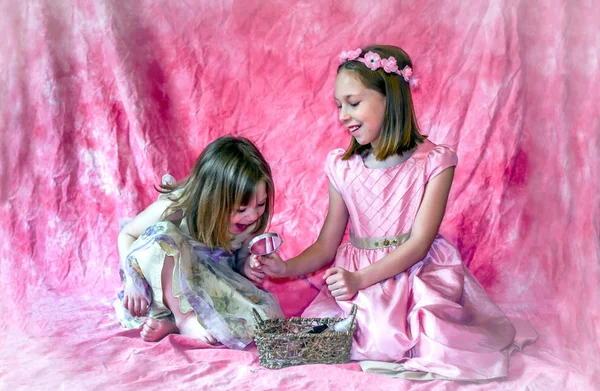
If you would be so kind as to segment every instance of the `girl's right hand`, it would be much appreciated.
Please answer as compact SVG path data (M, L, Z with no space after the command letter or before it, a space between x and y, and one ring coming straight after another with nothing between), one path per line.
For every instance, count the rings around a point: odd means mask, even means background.
M257 256L252 255L246 259L243 269L243 275L251 281L257 285L261 285L263 281L265 274L261 271L262 267L257 259L256 260Z
M137 291L132 282L127 282L125 286L124 292L123 303L124 307L129 311L132 316L137 317L145 316L147 312L148 307L148 303L144 297L141 293Z

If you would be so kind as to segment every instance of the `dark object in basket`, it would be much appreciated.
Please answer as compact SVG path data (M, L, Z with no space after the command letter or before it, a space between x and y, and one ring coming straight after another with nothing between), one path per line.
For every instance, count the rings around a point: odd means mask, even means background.
M329 328L328 327L327 324L320 324L322 325L317 325L310 328L305 332L308 334L318 334L324 331Z
M340 332L333 331L333 325L344 320L344 318L286 318L263 320L254 309L253 314L256 322L256 333L255 340L261 365L268 368L275 369L296 365L313 364L327 364L346 363L350 361L350 354L355 328L356 305L353 305L348 318L351 318L351 325L348 331ZM325 331L317 334L301 332L308 329L324 325L328 327Z

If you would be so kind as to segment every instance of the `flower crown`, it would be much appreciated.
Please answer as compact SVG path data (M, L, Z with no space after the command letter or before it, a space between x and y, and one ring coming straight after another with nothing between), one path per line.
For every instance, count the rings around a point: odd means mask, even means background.
M395 57L391 56L386 59L381 59L380 55L374 52L370 51L365 54L364 57L359 57L363 51L360 48L352 51L342 51L339 56L340 64L355 60L363 63L370 69L375 71L381 67L387 74L394 73L403 77L405 81L409 84L412 89L418 87L418 79L413 76L411 67L407 65L399 72Z

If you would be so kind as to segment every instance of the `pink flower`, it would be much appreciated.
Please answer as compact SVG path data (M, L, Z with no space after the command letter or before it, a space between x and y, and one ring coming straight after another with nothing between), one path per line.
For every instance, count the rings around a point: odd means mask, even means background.
M411 78L409 82L410 88L413 89L413 90L418 88L419 86L418 78L412 77Z
M340 63L345 63L343 62L354 60L359 57L362 52L362 51L359 47L358 49L351 51L342 51L340 55L339 56Z
M385 72L390 73L395 73L398 69L397 63L395 58L392 56L387 59L382 59L381 61L381 65L385 71Z
M354 60L359 57L362 52L362 49L359 48L353 51L349 51L348 56L348 60Z
M405 82L409 82L412 76L412 69L407 64L400 73L404 78Z
M366 66L372 70L377 70L380 66L380 57L377 53L371 52L369 52L365 54L364 58L364 62Z

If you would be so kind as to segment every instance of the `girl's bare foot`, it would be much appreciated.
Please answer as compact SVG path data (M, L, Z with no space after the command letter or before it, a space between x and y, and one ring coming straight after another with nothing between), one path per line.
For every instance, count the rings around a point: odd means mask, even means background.
M193 337L205 343L212 345L214 345L218 343L217 339L216 339L210 331L202 327L202 330L197 330L195 336Z
M147 318L142 327L141 336L144 341L154 342L158 341L168 335L179 332L179 330L175 323L172 319L166 318L155 319L153 318Z
M180 334L196 339L208 344L213 345L217 344L218 342L214 335L199 322L196 315L193 311L191 313L185 314L182 320L179 325Z

